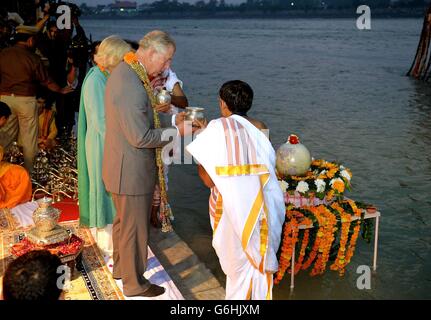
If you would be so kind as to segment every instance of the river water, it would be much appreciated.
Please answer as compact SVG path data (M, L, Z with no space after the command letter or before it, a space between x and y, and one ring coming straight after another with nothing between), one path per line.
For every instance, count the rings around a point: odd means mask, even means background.
M353 172L351 198L375 204L381 212L377 274L372 274L370 290L359 290L356 285L358 266L372 264L373 246L359 239L356 253L343 278L331 271L314 278L303 272L296 277L295 290L290 292L288 275L274 290L274 299L431 299L431 293L431 125L431 86L405 77L414 57L422 26L422 19L373 19L371 31L356 30L356 20L351 19L220 20L81 20L86 31L95 40L113 34L138 41L146 32L156 28L171 32L177 43L177 52L174 59L173 68L184 84L184 89L191 106L204 106L209 119L218 117L217 92L222 83L228 80L240 79L249 83L255 91L255 100L250 115L262 120L268 125L274 147L278 147L291 132L297 134L315 158L341 162ZM169 195L175 216L174 229L223 284L225 279L211 245L211 232L208 215L208 191L200 182L194 165L174 165L170 171Z

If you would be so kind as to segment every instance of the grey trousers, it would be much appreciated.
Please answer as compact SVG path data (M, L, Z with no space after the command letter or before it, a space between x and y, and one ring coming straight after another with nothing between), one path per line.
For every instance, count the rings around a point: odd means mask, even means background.
M123 291L125 295L138 295L144 292L149 288L151 284L143 275L146 270L147 264L147 250L149 230L149 226L152 198L152 194L135 196L127 195L112 194L113 200L117 213L113 223L113 278L122 278L123 286Z
M38 150L37 140L38 132L38 114L35 97L3 96L0 96L0 100L8 105L11 109L12 113L5 125L0 130L0 143L5 149L9 148L13 141L17 141L23 148L24 162L24 166L30 173L33 169L33 160Z

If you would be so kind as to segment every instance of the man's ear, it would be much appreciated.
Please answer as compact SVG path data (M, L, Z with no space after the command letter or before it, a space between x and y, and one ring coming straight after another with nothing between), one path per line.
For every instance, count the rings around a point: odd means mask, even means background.
M154 55L155 55L155 51L154 48L150 47L147 51L147 56L149 61L153 61Z
M225 102L223 101L225 100L220 99L220 106L223 111L225 111L227 108L227 106Z
M225 101L221 99L220 98L220 103L221 111L223 116L230 116L232 113L229 109Z

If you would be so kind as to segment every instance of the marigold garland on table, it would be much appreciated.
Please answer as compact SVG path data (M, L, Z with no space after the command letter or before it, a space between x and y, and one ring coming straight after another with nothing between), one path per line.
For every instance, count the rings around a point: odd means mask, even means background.
M279 269L275 276L274 283L277 284L282 280L286 272L291 273L291 267L293 262L295 267L294 273L297 274L301 270L305 270L314 265L310 273L313 277L324 273L330 257L331 251L338 239L339 246L335 261L330 265L330 269L338 272L340 276L344 275L346 266L349 264L356 248L356 244L361 226L361 221L362 209L359 209L353 200L341 200L328 205L311 206L299 208L288 205L286 209L286 220L283 227L283 233L282 244L280 250L279 265ZM299 254L295 255L296 261L292 262L293 247L300 243ZM354 222L353 232L349 240L349 233L351 228L352 220L355 217L359 219ZM303 234L301 242L299 238L300 233ZM312 233L314 237L314 243L311 237ZM336 238L340 231L340 238ZM342 227L339 231L338 225Z
M323 225L323 231L321 235L322 239L321 238L319 249L319 253L317 259L311 272L312 276L316 275L321 274L325 271L327 262L329 258L329 254L334 240L335 239L334 234L336 230L336 223L337 223L335 215L330 212L323 204L315 208L312 207L308 209L315 215L318 220L320 225ZM319 236L319 234L316 235Z
M294 265L294 273L311 268L310 274L314 276L323 274L330 261L330 270L337 271L340 276L344 275L346 267L350 262L354 254L359 233L362 227L362 237L370 243L372 222L363 219L364 209L375 208L371 205L356 203L352 200L343 198L345 191L351 189L351 182L352 174L350 170L342 165L321 159L313 160L308 171L303 176L283 176L276 171L280 186L285 196L286 214L283 230L282 241L279 252L279 269L275 276L274 283L279 284L286 272L291 273Z
M340 276L344 275L346 263L345 257L346 253L346 249L351 222L351 215L346 212L338 203L334 203L330 206L336 210L340 213L341 221L341 230L340 239L339 243L340 245L336 259L334 263L330 267L331 270L339 272Z
M308 246L310 229L306 229L304 232L303 238L301 242L301 246L300 253L298 260L295 264L295 270L294 268L295 275L301 270L303 261L305 256L307 246Z
M289 268L291 261L293 249L296 244L298 240L298 223L295 217L291 215L291 218L288 223L285 223L283 229L284 236L282 240L280 257L279 260L279 269L275 276L274 283L276 284L280 282L284 275L287 269Z
M353 233L351 237L348 249L346 253L346 264L350 263L352 257L354 253L356 246L357 239L360 231L361 225L361 219L358 219L354 228ZM354 201L349 199L350 200L346 200L343 202L349 204L350 207L357 218L361 218L362 212L356 205Z

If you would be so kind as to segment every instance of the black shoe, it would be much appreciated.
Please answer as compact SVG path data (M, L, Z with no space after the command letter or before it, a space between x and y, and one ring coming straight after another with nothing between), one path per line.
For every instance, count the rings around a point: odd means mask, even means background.
M164 294L165 290L165 288L154 284L150 284L152 285L145 291L141 293L129 295L125 294L128 297L142 296L145 297L155 297Z

